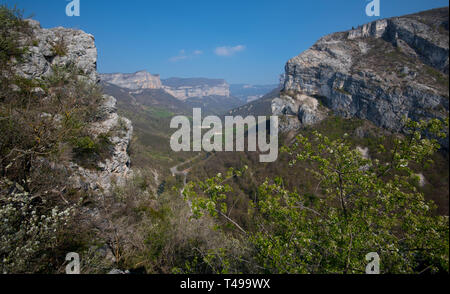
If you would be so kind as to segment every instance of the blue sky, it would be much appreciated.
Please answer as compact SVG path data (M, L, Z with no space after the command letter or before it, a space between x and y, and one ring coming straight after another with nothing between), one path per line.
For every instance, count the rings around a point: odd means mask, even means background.
M162 78L175 77L198 77L223 78L232 83L277 84L279 74L283 73L286 61L307 49L323 35L338 31L347 30L376 19L365 14L365 7L369 0L185 0L81 0L81 15L77 17L66 17L65 10L68 0L18 0L8 1L0 0L0 3L11 5L16 4L25 11L25 16L33 15L45 28L63 26L81 29L95 36L99 55L98 70L103 73L116 72L134 72L140 70L146 70L155 74L160 74ZM448 6L448 1L438 0L381 0L381 18L407 14L438 7Z

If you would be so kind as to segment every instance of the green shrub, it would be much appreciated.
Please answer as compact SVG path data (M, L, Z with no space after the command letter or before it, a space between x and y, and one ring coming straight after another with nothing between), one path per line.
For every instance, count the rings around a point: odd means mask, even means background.
M76 138L73 143L74 147L74 151L78 154L89 154L98 152L99 147L90 137L86 136L80 138Z
M27 48L20 48L18 41L19 36L24 33L29 34L29 26L22 19L22 12L16 8L9 8L5 5L0 5L0 68L3 68L13 57L19 59L25 52Z
M51 47L52 52L54 55L62 57L67 55L68 51L68 50L67 46L62 37L59 37L57 41L53 42L52 49Z

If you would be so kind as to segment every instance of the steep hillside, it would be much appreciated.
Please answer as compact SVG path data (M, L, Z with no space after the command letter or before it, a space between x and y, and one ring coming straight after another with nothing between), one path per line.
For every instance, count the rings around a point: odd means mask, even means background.
M107 242L105 216L101 210L101 201L112 197L114 188L125 184L132 174L128 149L132 137L133 127L128 119L117 114L115 97L104 95L98 85L99 78L96 71L97 53L93 36L79 30L61 28L43 29L35 20L23 20L19 11L0 5L0 12L0 123L0 236L0 273L44 273L60 272L66 253L74 250L85 252L86 248L97 242Z
M273 89L262 97L254 101L248 103L239 107L238 107L231 110L226 114L235 116L239 115L245 117L249 115L262 116L268 116L272 115L272 101L279 96L281 88Z
M97 51L94 41L94 37L81 31L62 28L42 29L37 21L27 19L30 35L20 40L24 44L31 41L30 49L22 56L23 60L12 67L14 72L20 82L10 85L14 91L24 91L24 85L32 86L32 95L38 98L44 105L52 99L61 99L59 95L77 95L71 91L68 85L61 89L59 84L53 85L51 84L75 77L83 80L87 87L95 87L99 81L99 76L96 70L97 58ZM133 129L131 123L127 118L118 116L116 112L116 101L114 97L103 95L100 99L91 101L98 111L95 117L90 118L85 122L87 135L94 141L101 137L108 135L107 141L112 145L105 153L110 155L106 158L92 159L88 158L82 159L75 156L73 161L66 167L74 173L71 177L79 188L85 187L109 189L113 178L122 182L129 172L130 161L127 151ZM45 108L40 111L55 120L61 120L61 113L54 109L49 113L44 111Z
M221 115L228 112L231 109L233 109L243 104L241 100L231 96L230 97L220 96L206 96L208 97L197 98L193 97L185 100L186 107L192 110L192 108L202 108L203 113L206 115L210 114L215 115Z

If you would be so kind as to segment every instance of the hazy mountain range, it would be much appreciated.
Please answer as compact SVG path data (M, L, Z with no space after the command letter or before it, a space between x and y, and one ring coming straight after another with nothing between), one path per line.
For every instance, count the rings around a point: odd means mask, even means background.
M151 74L145 71L139 71L135 73L124 73L102 74L100 75L103 85L113 85L122 89L119 91L114 91L113 95L128 95L142 101L149 100L144 103L150 103L155 104L159 98L161 105L185 105L187 109L194 107L200 107L204 109L206 113L221 114L229 110L240 106L248 102L259 99L272 90L278 87L278 85L270 85L228 84L224 79L194 78L175 78L161 79L159 75ZM113 87L105 87L106 91L110 91ZM175 100L185 102L180 104Z

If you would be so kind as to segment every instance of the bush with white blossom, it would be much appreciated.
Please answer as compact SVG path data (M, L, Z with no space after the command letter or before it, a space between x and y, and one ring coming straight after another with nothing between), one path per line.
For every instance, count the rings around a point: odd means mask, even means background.
M35 261L45 257L46 251L57 246L57 235L67 224L73 212L73 208L60 208L56 206L52 208L46 208L46 200L33 196L26 192L14 192L8 195L0 195L0 273L19 273L34 272L38 269L34 266Z

